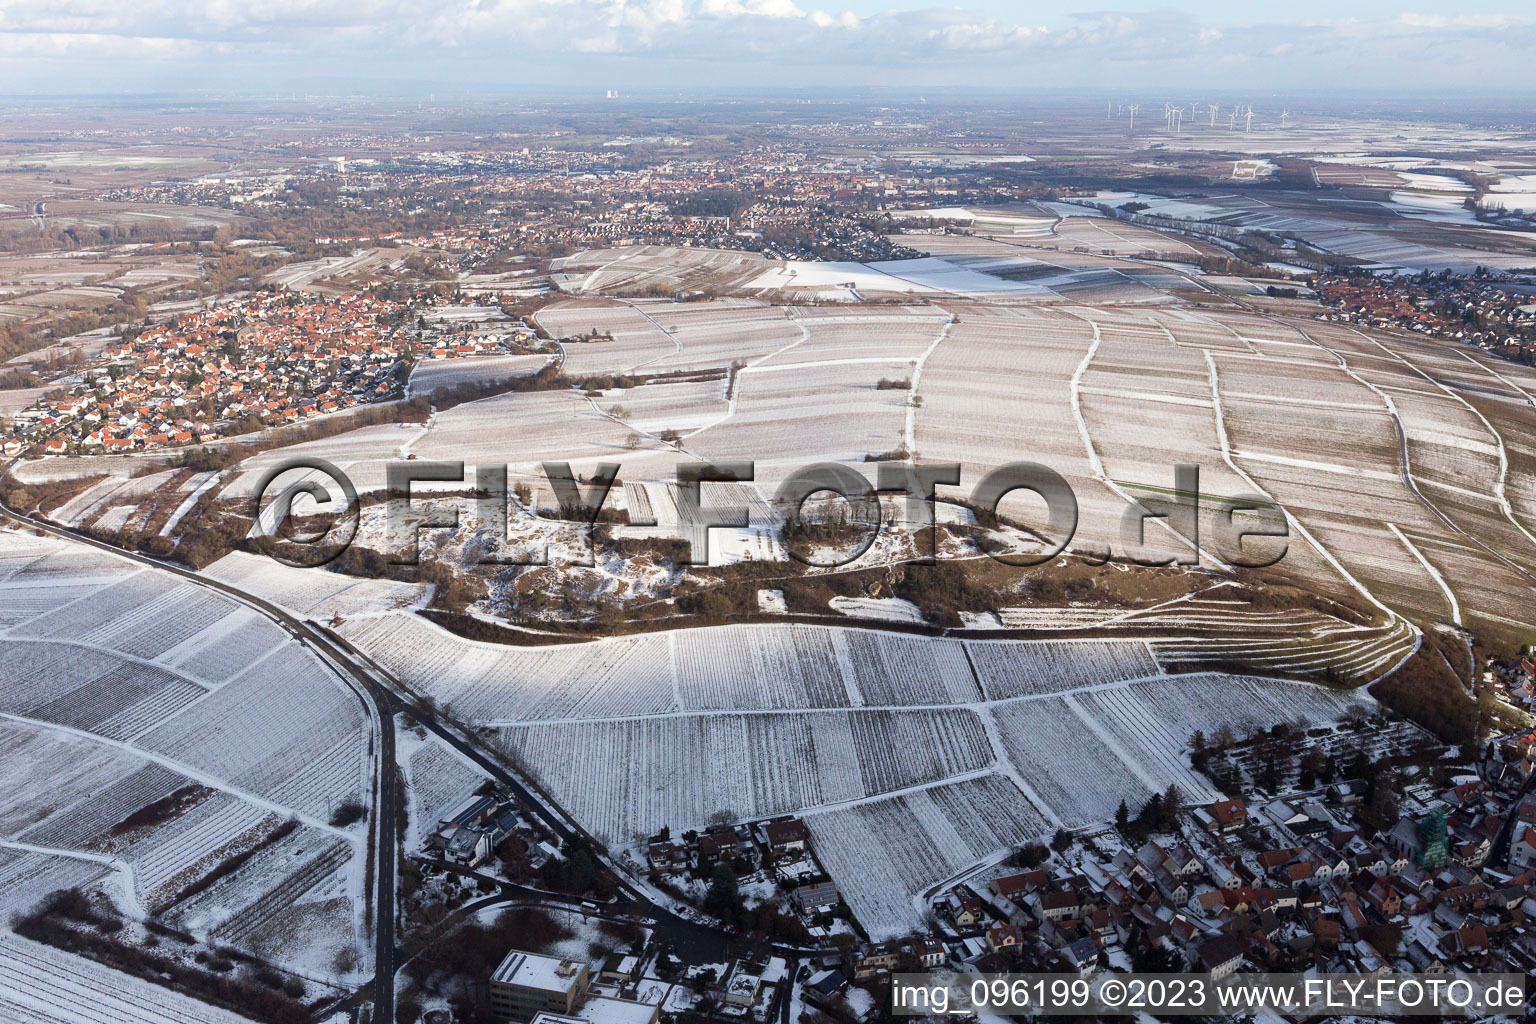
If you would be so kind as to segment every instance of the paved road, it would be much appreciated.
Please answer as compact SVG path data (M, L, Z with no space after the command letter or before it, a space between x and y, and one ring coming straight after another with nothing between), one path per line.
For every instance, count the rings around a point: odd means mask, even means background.
M618 880L619 900L607 909L646 919L681 960L688 963L717 963L736 952L742 938L739 934L680 916L628 881L607 855L598 840L508 768L476 738L424 708L395 677L329 630L298 618L270 602L175 564L117 547L81 533L0 505L0 512L48 534L101 549L221 593L267 616L302 644L308 646L352 686L375 724L379 743L375 811L372 817L375 894L375 977L337 1008L349 1009L371 998L375 1020L393 1020L394 978L400 966L401 953L396 940L397 802L394 714L404 711L469 759L532 812L562 841L580 837L589 843ZM552 905L579 906L582 899L517 887L513 895L522 900L538 900ZM772 948L781 955L799 958L812 950L776 943Z
M639 924L652 930L655 941L684 963L696 965L718 964L746 952L750 937L727 931L715 925L687 919L642 897L624 896L593 908L593 901L586 897L550 891L504 881L484 873L435 858L417 857L418 861L453 874L497 887L497 894L480 898L475 905L480 907L502 904L534 905L553 910L577 911L590 918ZM802 958L818 951L782 944L772 944L773 952L788 959Z

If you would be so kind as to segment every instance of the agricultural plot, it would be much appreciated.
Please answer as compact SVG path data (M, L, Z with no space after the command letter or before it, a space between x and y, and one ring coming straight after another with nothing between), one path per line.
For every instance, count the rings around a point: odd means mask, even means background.
M837 882L845 900L874 939L889 938L922 927L917 898L924 890L984 860L1049 834L1052 827L1009 780L990 773L977 778L941 784L894 796L807 815L806 820L819 859Z
M722 418L729 410L726 379L722 374L720 378L648 384L630 389L608 391L597 403L604 412L624 421L638 432L655 435L669 429L684 433L700 429Z
M386 465L402 456L407 446L422 436L422 427L412 424L382 424L359 428L334 437L287 446L258 454L242 461L234 478L220 494L223 499L253 499L256 484L272 468L300 457L318 457L335 465L349 476L360 491L380 490L386 486ZM336 486L322 475L296 471L280 478L285 486L310 477L333 493Z
M100 584L87 582L53 583L49 582L34 584L19 582L5 587L6 602L0 609L0 626L10 626L20 624L95 593Z
M1386 525L1438 532L1439 523L1402 481L1399 471L1394 423L1385 409L1286 405L1255 399L1230 399L1222 376L1221 399L1234 462L1307 527L1313 536L1377 599L1420 621L1443 621L1446 613L1438 584ZM1352 391L1359 406L1370 392L1360 385Z
M1138 808L1158 787L1157 780L1119 756L1113 746L1082 717L1067 697L1051 697L999 705L992 709L1002 748L1025 784L1060 822L1072 828L1110 820L1120 800Z
M469 720L503 722L642 716L674 711L798 709L972 703L981 696L959 643L857 629L794 625L739 625L539 648L506 647L463 640L413 615L345 622L341 634L413 688L447 704Z
M120 663L106 653L60 644L0 640L0 679L5 684L0 690L0 709L11 714L20 714L53 700L62 692L66 693L116 669Z
M799 321L809 336L791 348L773 355L758 364L767 367L786 363L859 359L918 358L940 336L945 319L930 314L873 318L860 316L803 318Z
M1193 465L1199 468L1200 516L1200 542L1208 562L1222 559L1221 553L1212 550L1212 537L1216 537L1231 507L1224 499L1253 494L1253 488L1223 462L1212 407L1191 400L1174 402L1158 396L1119 392L1112 396L1085 393L1082 397L1083 414L1109 478L1152 511L1163 511L1173 496L1177 465ZM1144 529L1145 548L1164 555L1185 554L1188 546L1172 537L1170 529L1151 522Z
M902 711L861 711L788 714L683 715L635 720L508 727L501 732L520 758L562 804L598 835L625 843L668 826L678 828L719 816L732 821L848 801L979 770L991 763L991 753L980 718L966 710ZM699 765L731 766L729 771L700 772Z
M1418 377L1419 389L1396 388L1391 392L1406 432L1410 464L1415 478L1429 500L1463 530L1529 568L1536 567L1536 542L1506 516L1498 496L1505 490L1505 469L1501 462L1501 437L1471 408L1444 392L1427 390L1431 386Z
M134 662L123 662L77 686L58 686L57 696L24 710L25 717L94 733L112 740L126 740L142 732L200 698L207 692L202 686L163 669ZM89 653L72 647L53 650L54 665L74 667L76 660L93 661ZM54 681L45 675L44 685Z
M139 477L122 476L129 467L126 463L114 467L114 474L89 487L53 511L50 516L54 521L69 526L78 526L100 514L110 506L122 506L132 508L133 503L150 495L172 493L169 485L176 472L166 471Z
M409 395L429 395L448 390L465 383L488 383L515 377L532 376L549 361L550 356L539 354L525 355L476 356L468 358L421 360L414 368L409 383Z
M1205 251L1205 247L1182 238L1145 227L1096 216L1069 216L1056 225L1056 245L1066 250L1081 245L1103 253L1132 256L1142 254L1182 253L1199 254Z
M141 905L156 908L171 905L185 888L207 876L229 858L254 848L282 822L279 816L253 803L224 793L217 793L188 808L181 816L146 829L135 830L122 835L101 834L92 841L91 848L111 853L131 865Z
M179 582L176 586L145 606L106 623L94 630L71 634L82 642L97 645L147 660L155 660L206 631L214 630L225 619L233 615L240 606L233 601L190 583Z
M156 604L176 593L183 585L168 575L150 572L139 572L97 589L88 600L78 600L68 606L68 614L54 614L33 620L15 628L13 634L43 639L57 637L72 638L96 635L116 629L127 620L142 621Z
M1314 725L1337 721L1356 707L1370 709L1375 704L1357 693L1331 690L1316 685L1256 677L1210 673L1164 677L1130 683L1103 693L1096 706L1120 706L1123 718L1146 723L1148 734L1176 744L1175 750L1185 751L1196 729L1209 737L1225 727L1241 738L1256 728L1268 728L1277 723L1307 722Z
M1073 543L1076 550L1117 541L1120 518L1127 504L1098 479L1083 430L1079 426L1073 379L1093 347L1093 328L1082 320L1056 312L1028 309L1009 316L964 317L926 361L917 392L923 403L914 416L913 450L923 459L962 464L962 480L973 483L998 466L1022 460L1041 463L1061 474L1073 489L1079 505L1079 525ZM1004 502L1003 513L1039 530L1044 528L1043 506L1015 497Z
M0 794L0 837L11 838L53 813L56 809L82 799L135 773L142 765L141 759L126 751L30 723L0 719L0 744L7 752L0 778L5 782Z
M680 699L684 707L705 710L743 710L880 705L966 704L980 698L960 644L856 629L787 625L783 626L747 626L685 631L675 635Z
M1235 632L1225 636L1183 637L1149 642L1160 662L1171 670L1206 664L1228 664L1239 662L1260 671L1309 674L1319 676L1330 670L1341 680L1356 683L1369 682L1388 671L1414 650L1417 638L1406 620L1398 619L1385 626L1374 628L1340 628L1339 624L1281 632L1254 629L1245 636Z
M410 801L410 833L403 838L407 848L417 848L434 829L438 821L450 814L486 781L484 775L468 765L453 750L434 738L415 743L413 738L402 737L400 761L409 787Z
M219 685L236 677L261 657L288 641L287 634L269 620L248 609L241 609L169 651L161 658L162 662L184 674L212 685Z
M369 728L361 703L317 659L302 648L292 644L277 651L227 685L140 739L140 745L322 820L347 799L363 802Z
M580 394L562 391L505 394L456 407L440 414L434 427L412 450L422 460L462 461L470 465L510 464L522 467L535 467L544 460L566 461L583 470L598 461L625 461L632 430L593 407Z
M876 389L879 379L908 377L911 367L895 357L870 363L779 362L747 368L738 374L735 412L729 419L688 440L688 449L712 461L753 460L757 462L756 477L761 487L771 490L784 475L813 461L830 460L861 464L867 456L891 451L904 445L907 392Z
M73 803L68 803L21 834L22 840L36 845L70 849L90 849L104 834L142 808L192 784L192 780L163 765L152 762Z
M87 856L112 856L131 871L136 902L147 909L170 906L183 888L210 872L231 855L253 847L282 820L278 816L251 803L193 783L191 779L153 761L101 790L65 805L18 836L18 841L40 847L78 851ZM177 813L168 815L153 810L162 799L175 806Z
M565 290L592 293L639 293L659 285L679 292L693 289L728 290L754 277L768 262L762 255L741 251L648 245L586 251L551 262L551 275Z
M672 665L666 636L657 635L537 648L521 648L465 641L413 615L345 622L340 633L417 692L428 694L470 721L516 721L633 716L664 713L675 708Z
M1459 614L1462 621L1476 632L1488 635L1501 635L1512 642L1519 642L1536 628L1536 605L1532 601L1531 580L1509 565L1491 558L1485 550L1461 536L1444 532L1430 533L1404 529L1404 534L1422 556L1440 575L1456 601L1451 621Z
M239 870L218 880L201 892L177 903L164 915L167 921L194 934L204 935L285 963L329 963L343 944L351 946L351 913L343 871L353 852L350 843L301 826L282 838L258 849ZM308 928L294 926L307 921Z
M165 988L79 957L8 933L0 933L0 1016L12 1024L249 1024L247 1018L202 1003Z
M965 647L988 699L995 700L1030 695L1049 694L1157 674L1161 671L1145 642L1132 640L1120 641L1089 641L967 641Z
M322 570L287 567L269 558L241 552L233 552L203 570L204 575L276 604L298 615L319 618L381 614L416 604L425 596L428 588L421 585L382 580L363 580Z
M43 896L55 890L89 886L103 878L111 869L105 864L66 856L0 847L0 914L7 923L14 915L31 912ZM0 929L0 941L10 933Z
M0 775L0 838L66 854L85 868L60 868L61 856L17 864L7 853L0 871L24 881L76 878L89 882L111 869L136 909L179 906L181 895L237 854L259 850L257 857L204 891L202 900L174 918L218 941L306 969L354 945L361 839L324 824L343 802L365 803L370 731L364 707L320 662L276 627L212 590L69 543L0 531L0 604L29 611L0 633L0 714L0 744L8 751ZM273 830L295 816L304 822L275 854L264 849ZM382 608L399 605L386 583ZM332 577L345 590L360 581ZM53 600L29 599L45 591L56 592ZM29 889L33 901L50 889ZM325 605L324 593L307 605Z
M18 462L10 471L13 477L23 483L32 484L52 482L101 475L126 477L150 467L157 469L163 464L159 457L148 455L125 456L56 456Z
M727 367L737 363L751 363L787 347L801 343L807 336L802 311L790 308L717 300L707 303L689 304L685 307L659 307L649 304L640 304L666 331L676 348L675 352L657 357L645 367L646 372L661 373Z

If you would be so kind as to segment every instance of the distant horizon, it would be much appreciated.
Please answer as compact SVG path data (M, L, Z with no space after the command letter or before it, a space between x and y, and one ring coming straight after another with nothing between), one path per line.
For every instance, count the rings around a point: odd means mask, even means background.
M1080 106L1086 115L1107 103L1217 103L1221 105L1288 104L1293 114L1304 111L1343 116L1374 115L1399 117L1418 114L1445 121L1523 120L1536 100L1536 87L1501 89L1390 89L1266 88L1140 84L1121 87L1022 86L1007 90L960 86L919 87L853 86L838 88L809 86L794 90L764 87L642 89L634 92L545 83L532 86L480 87L437 82L389 83L390 88L366 89L366 79L349 83L309 81L285 89L62 91L0 92L0 100L24 107L63 108L85 104L132 108L234 107L269 104L275 109L331 104L358 104L381 108L432 104L490 108L534 104L581 109L621 111L676 106L705 109L793 104L824 108L850 106L871 110L886 106L903 109L989 106L1063 113Z
M954 89L996 93L1043 89L1116 90L1222 89L1295 94L1317 91L1433 93L1450 89L1536 94L1536 22L1526 5L1483 0L1471 11L1439 2L1409 13L1372 0L1348 8L1306 0L1279 9L1243 10L1192 0L1171 7L1124 1L1112 10L970 0L945 8L879 0L846 0L825 10L791 0L557 0L553 2L438 0L416 7L340 4L321 10L293 0L241 8L166 0L128 7L86 0L62 9L41 0L12 0L0 25L0 95L128 95L269 94L329 81L344 94L574 90L641 94L752 89Z

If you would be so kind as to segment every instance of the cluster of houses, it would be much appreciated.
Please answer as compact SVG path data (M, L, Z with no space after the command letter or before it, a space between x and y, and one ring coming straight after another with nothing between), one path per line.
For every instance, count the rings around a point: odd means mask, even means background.
M798 861L810 852L810 834L802 820L787 816L748 824L712 826L703 832L688 832L680 841L660 836L647 845L646 853L649 869L662 875L704 871L717 863L743 862L754 868L765 862L775 864Z
M1536 359L1536 276L1481 270L1475 274L1423 273L1416 275L1329 275L1318 278L1314 287L1323 301L1333 309L1322 318L1381 328L1395 328L1466 342L1500 355L1529 363Z
M519 818L514 802L509 798L497 793L475 795L467 799L450 815L438 821L436 828L425 839L426 850L438 854L446 861L466 868L474 868L488 859L499 844L517 828Z
M1207 972L1220 976L1239 970L1344 972L1489 970L1532 971L1536 960L1536 798L1512 805L1479 779L1442 792L1422 815L1402 817L1382 832L1358 820L1360 788L1341 783L1332 799L1302 803L1278 799L1251 812L1242 800L1223 800L1190 810L1177 831L1104 856L1087 856L956 887L936 898L933 910L942 927L931 941L948 946L949 957L979 971L1070 970L1088 974L1105 967ZM926 963L928 939L866 945L854 960L855 980Z
M1518 658L1498 663L1490 663L1484 674L1483 680L1485 684L1492 686L1507 703L1528 714L1536 714L1536 653L1529 653Z
M660 838L648 844L646 851L648 868L657 876L689 874L704 879L718 862L731 864L740 874L758 870L790 889L782 904L813 926L819 921L823 923L842 905L842 894L815 857L809 831L802 820L789 815L745 824L713 826L701 833L688 832L680 842Z
M265 424L292 422L391 397L403 389L399 369L410 359L410 333L395 325L401 306L364 293L326 299L263 291L241 300L186 314L105 347L98 364L15 416L9 435L0 439L0 450L12 458L34 448L49 454L124 452L205 443L255 419Z

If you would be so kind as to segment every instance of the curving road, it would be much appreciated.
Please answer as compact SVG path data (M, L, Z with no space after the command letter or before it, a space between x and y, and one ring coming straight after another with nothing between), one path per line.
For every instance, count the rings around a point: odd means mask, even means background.
M297 641L312 650L355 691L375 729L378 742L374 805L369 827L373 842L370 848L371 874L375 887L372 910L375 924L375 976L364 988L374 1004L376 1021L393 1021L393 976L398 954L395 935L396 817L399 796L396 785L394 714L399 703L387 687L353 664L319 631L271 603L177 565L108 544L73 529L46 522L0 503L0 513L29 527L76 543L88 545L179 577L222 594L268 617Z
M358 696L379 737L370 854L374 886L375 974L358 992L325 1010L326 1016L372 1002L374 1021L394 1020L394 979L402 963L396 936L396 891L398 838L396 812L401 795L397 788L394 715L406 712L470 760L533 813L561 840L584 839L617 880L620 898L606 907L607 912L643 918L674 946L681 960L713 964L741 940L738 934L680 916L628 880L598 841L544 794L510 770L474 737L429 711L399 680L328 629L300 618L270 602L176 564L122 548L0 503L0 514L41 532L111 553L215 591L262 614L320 657ZM497 882L501 891L488 902L530 902L563 909L580 908L581 898ZM771 945L776 953L795 960L815 950L784 944Z

